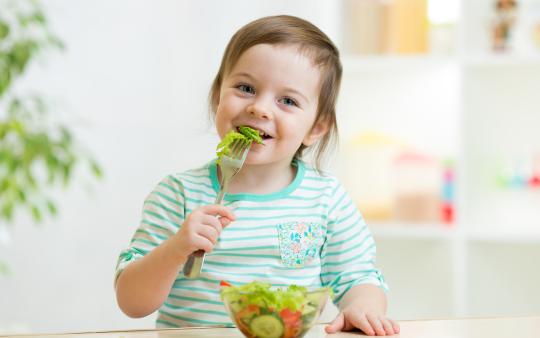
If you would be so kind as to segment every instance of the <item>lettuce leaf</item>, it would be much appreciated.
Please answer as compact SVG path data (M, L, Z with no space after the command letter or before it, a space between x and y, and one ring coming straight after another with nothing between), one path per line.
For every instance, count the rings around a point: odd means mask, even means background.
M294 285L290 285L285 289L280 288L272 289L271 284L257 281L239 286L225 286L221 288L221 293L222 299L226 299L230 302L240 302L246 304L251 304L256 305L261 308L271 308L277 311L288 308L292 311L302 310L305 305L309 302L309 298L307 297L308 291L306 287ZM331 290L329 289L331 295Z
M230 148L232 144L235 140L239 140L250 144L254 141L259 144L263 144L262 138L258 130L253 129L247 126L242 126L238 128L240 132L233 130L229 131L217 146L216 153L218 158L217 162L218 166L221 162L222 156L230 154Z

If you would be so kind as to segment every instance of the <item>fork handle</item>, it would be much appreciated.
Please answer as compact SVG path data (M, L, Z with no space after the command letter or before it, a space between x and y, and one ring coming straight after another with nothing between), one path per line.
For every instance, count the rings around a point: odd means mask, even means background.
M190 254L183 268L183 272L185 276L190 279L197 278L200 274L205 257L205 250L198 250Z
M187 260L184 265L183 270L184 276L190 279L197 278L200 274L204 262L205 256L205 251L201 249L196 251L189 255ZM221 180L223 181L219 192L215 201L215 204L221 204L223 200L228 187L228 180Z

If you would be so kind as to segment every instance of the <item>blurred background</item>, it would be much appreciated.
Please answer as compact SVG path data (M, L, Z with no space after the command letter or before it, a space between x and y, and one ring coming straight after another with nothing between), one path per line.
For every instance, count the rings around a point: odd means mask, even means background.
M208 119L207 94L229 37L240 27L258 17L277 14L297 15L313 22L334 40L343 54L344 76L339 102L340 150L329 169L342 180L370 225L378 245L378 263L389 284L389 316L399 319L540 314L540 99L540 0L319 0L271 1L91 0L42 0L38 2L15 0L0 0L0 333L51 332L152 328L155 318L129 319L116 306L113 284L115 261L137 226L144 198L164 175L199 166L213 157L218 138ZM328 320L336 310L329 308Z

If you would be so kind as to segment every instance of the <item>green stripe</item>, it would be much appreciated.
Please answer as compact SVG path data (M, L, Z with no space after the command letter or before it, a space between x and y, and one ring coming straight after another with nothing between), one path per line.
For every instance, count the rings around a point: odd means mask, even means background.
M300 280L311 279L319 277L319 274L314 275L294 276L277 276L272 274L252 273L241 273L241 275L238 271L230 272L221 271L205 268L203 265L202 271L211 273L228 275L239 276L247 276L254 277L269 278L278 277L286 279L296 280Z
M363 258L364 254L360 254L346 260L341 260L337 262L327 262L321 265L323 266L320 267L333 266L337 266L345 264L350 263L360 258ZM362 264L367 263L373 264L373 260L369 260L365 261L357 262Z
M140 233L148 235L151 237L154 237L158 239L163 241L167 239L168 239L168 237L151 232L144 229L137 229L135 233Z
M350 198L349 201L347 204L340 208L340 211L343 211L350 207L350 206L355 204L353 202Z
M220 236L219 241L224 242L246 241L250 240L267 239L272 239L276 238L276 235L275 234L271 234L271 235L251 236L242 237L226 238L221 237Z
M273 245L269 246L259 246L251 247L231 248L214 248L213 254L214 253L216 253L224 251L224 252L231 251L242 251L261 250L273 249L275 250L279 249L279 246Z
M237 217L237 220L242 221L254 221L267 220L274 219L289 218L293 217L300 218L318 218L316 219L322 218L323 221L327 219L327 216L323 214L324 215L320 215L317 213L315 213L311 212L313 213L303 214L290 214L271 216L264 216L258 217L254 216L250 217Z
M187 312L189 311L191 312L195 312L220 316L230 317L229 316L226 312L209 310L205 310L197 308L178 306L165 302L162 304L171 309L175 309L176 310L181 309Z
M172 214L176 216L181 219L183 219L183 215L172 209L167 207L162 204L151 200L148 200L144 202L144 205L149 204L151 204Z
M182 176L185 176L195 178L208 178L208 173L206 172L204 172L200 174L194 174L189 172L186 172L182 173Z
M172 288L175 289L189 290L191 291L202 292L214 294L220 295L220 291L218 290L206 289L204 288L194 287L179 285L175 282ZM205 263L206 264L207 264L206 260Z
M179 201L172 198L166 195L161 192L157 191L153 191L152 194L156 195L176 205L177 205L183 209L184 207L184 205L180 202Z
M252 226L246 227L239 227L241 226L235 227L233 222L233 224L228 226L224 231L231 232L240 232L253 231L257 231L267 229L275 229L277 226L277 224L270 225L258 226L250 227Z
M361 274L366 274L366 273L370 274L377 271L376 269L368 269L366 270L361 270L346 272L339 271L335 272L331 272L321 273L320 276L322 277L332 275L338 275L343 277L360 273Z
M183 177L183 181L187 182L191 184L203 186L213 191L213 187L209 184L202 182L194 181L184 178ZM171 180L172 180L179 185L186 187L185 186L180 180L179 180L172 176L169 176Z
M325 190L331 187L327 186L317 187L304 186L301 186L297 189L299 190L314 191L318 191Z
M234 209L235 211L240 210L260 211L261 210L297 210L300 206L282 206L274 207L270 206L250 207L241 206L239 207L235 207ZM313 209L321 207L326 208L328 208L328 204L324 203L317 203L310 205L302 206L300 207L304 209ZM234 201L236 202L231 202L230 205L234 204L235 203L239 201Z
M328 256L332 256L341 255L349 252L360 247L364 244L364 240L363 242L359 243L358 244L353 246L346 250L335 252L333 252L327 253L325 257L321 257L322 260ZM371 243L373 244L367 248L362 252L364 252L369 249L370 249L375 246L375 243Z
M171 323L171 322L159 319L157 321L156 319L156 324L160 324L164 325L169 328L176 328L180 326L177 324Z
M282 222L275 223L270 225L254 226L235 226L234 221L233 223L227 227L225 231L238 232L254 231L268 229L274 229L278 227L276 226ZM325 232L327 228L325 224L321 224L321 229Z
M327 194L323 193L315 196L306 197L298 196L291 195L291 196L284 197L283 200L289 200L287 199L298 200L303 200L307 201L311 200L315 200L323 198L329 198L331 197Z
M342 195L334 205L335 206L332 206L328 212L328 214L331 214L336 207L340 204L345 197L346 195L346 193L343 193Z
M323 177L317 176L305 176L304 179L309 180L323 182L330 182L334 179L330 178Z
M216 199L216 193L213 192L211 193L208 192L203 190L190 188L186 187L184 187L185 190L190 192L193 193L199 193L208 197Z
M134 244L136 242L143 243L149 245L153 247L157 247L159 245L156 243L152 242L145 239L139 238L133 238L131 242L131 244Z
M144 218L141 222L142 224L146 224L169 233L171 232L170 230L156 223L151 222L145 219Z
M347 243L348 242L352 240L356 240L358 236L359 236L364 232L368 230L369 229L365 226L364 226L357 232L349 236L344 240L336 242L329 243L328 246L329 247L336 246Z
M176 195L184 195L181 190L179 190L175 188L164 182L160 182L159 185L169 190L175 194Z
M294 271L299 269L295 267L289 267L276 265L266 264L258 264L236 263L232 263L216 262L208 260L207 259L204 263L208 265L222 266L226 267L249 268L247 269L256 268L269 268L283 270L290 270ZM320 267L319 265L312 265L310 266L305 266L301 268L303 269L316 269Z
M223 278L218 279L214 279L203 277L196 277L198 278L192 280L197 281L201 281L216 284L216 288L223 279ZM290 283L285 284L277 283L272 283L272 286L279 287L286 287L290 286ZM247 284L251 282L240 282L236 281L235 283L234 281L234 285L243 285ZM183 281L187 280L185 277L181 276L180 279L176 279L177 283L179 281Z
M333 252L328 253L325 257L320 257L322 259L326 258L326 256L334 256L343 254L347 253L364 245L367 241L371 240L372 241L371 245L364 249L360 254L364 254L369 250L373 249L375 246L375 242L373 242L373 240L371 236L370 237L366 237L363 241L345 250Z
M170 224L176 227L176 228L180 228L181 225L155 212L147 210L143 210L143 213L150 215L154 217Z
M360 224L360 226L365 226L362 222L361 224L362 219L360 217L359 219L352 223L351 225L344 229L342 229L333 233L332 236L335 237L339 236L339 235L344 233L352 229ZM353 210L351 214L347 215L346 217L341 220L339 220L336 222L341 224L343 223L350 218L356 214L356 210Z
M161 309L160 308L159 312L165 315L179 320L195 323L211 325L230 325L230 323L220 322L216 322L191 318L187 317L180 316L169 313ZM178 327L178 325L175 326Z
M359 214L357 209L352 209L350 213L342 218L337 220L337 223L344 223L350 218L356 214L360 215ZM361 217L359 217L359 221L363 220L361 218Z
M352 288L355 284L348 282L350 283L346 288L334 301L335 304L339 304L339 303L347 292Z
M181 296L173 294L169 294L169 298L179 299L182 300L199 302L216 305L223 305L223 302L197 298L195 297L191 297Z
M215 256L219 256L238 257L246 257L259 258L263 258L280 259L281 257L282 256L272 255L266 255L248 254L228 253L218 253L220 254L215 254Z
M214 199L210 199L212 198L206 200L196 199L191 198L187 197L186 196L186 201L191 202L195 204L204 204L202 205L214 204Z

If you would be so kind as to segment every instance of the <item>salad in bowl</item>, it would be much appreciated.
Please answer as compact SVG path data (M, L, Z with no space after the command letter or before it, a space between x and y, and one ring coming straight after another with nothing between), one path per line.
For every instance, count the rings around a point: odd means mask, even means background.
M329 297L333 294L329 288L322 288L311 290L301 286L292 285L286 288L272 288L270 284L256 281L240 286L234 286L222 280L220 295L231 318L241 332L248 338L295 338L304 336L316 322Z

